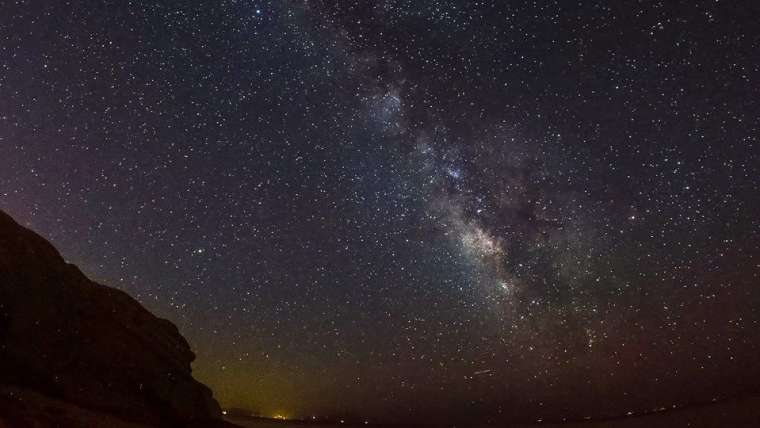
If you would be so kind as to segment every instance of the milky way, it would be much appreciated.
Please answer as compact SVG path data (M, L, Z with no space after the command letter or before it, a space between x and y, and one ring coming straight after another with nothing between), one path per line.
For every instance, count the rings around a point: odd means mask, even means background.
M197 351L196 376L211 386L222 405L293 417L340 415L378 421L548 419L619 416L726 398L760 387L758 364L760 289L760 170L760 37L757 2L636 2L344 1L225 1L194 5L189 2L21 2L0 6L0 207L51 240L70 261L96 280L125 290L157 314L175 322Z

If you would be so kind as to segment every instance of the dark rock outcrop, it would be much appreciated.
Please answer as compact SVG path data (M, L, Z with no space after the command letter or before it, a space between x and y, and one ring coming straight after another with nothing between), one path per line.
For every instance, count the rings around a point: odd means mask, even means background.
M188 426L216 425L221 415L220 408L208 388L193 379L190 365L195 357L188 344L171 322L155 317L125 293L90 281L74 266L66 263L52 245L38 235L22 227L0 211L0 426L45 426L44 412L63 414L62 406L77 415L97 419L99 414L123 421L125 426Z

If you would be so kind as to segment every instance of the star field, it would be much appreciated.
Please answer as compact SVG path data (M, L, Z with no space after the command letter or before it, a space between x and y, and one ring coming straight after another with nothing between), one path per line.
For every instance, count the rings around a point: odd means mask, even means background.
M208 2L18 1L0 6L0 207L51 240L68 260L100 282L125 290L158 315L174 321L198 354L193 373L212 388L223 406L247 408L265 415L354 417L374 421L446 421L555 420L635 414L734 396L760 387L759 348L760 268L760 56L759 5L751 1L506 2L502 1L226 1Z

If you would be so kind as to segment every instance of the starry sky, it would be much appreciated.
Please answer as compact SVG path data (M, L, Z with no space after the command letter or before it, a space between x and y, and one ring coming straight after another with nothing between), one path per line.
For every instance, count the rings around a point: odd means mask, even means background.
M176 323L196 351L195 376L210 386L222 405L293 417L337 415L379 421L448 421L543 420L635 414L735 396L760 388L760 215L760 3L753 1L585 1L322 0L116 1L30 1L0 2L0 208L52 241L67 259L95 279L128 292L155 313Z

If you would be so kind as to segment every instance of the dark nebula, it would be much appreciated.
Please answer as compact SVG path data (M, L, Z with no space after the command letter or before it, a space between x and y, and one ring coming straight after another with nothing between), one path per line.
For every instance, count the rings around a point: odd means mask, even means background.
M541 2L413 0L148 2L54 1L0 2L0 207L51 240L67 259L95 279L128 292L154 312L175 322L197 352L196 377L210 385L222 405L293 417L347 415L374 421L551 419L619 416L723 399L760 388L760 193L760 3L753 1L619 1Z

